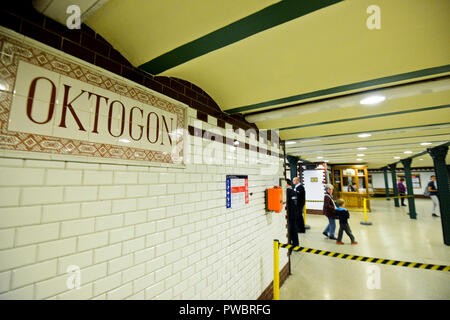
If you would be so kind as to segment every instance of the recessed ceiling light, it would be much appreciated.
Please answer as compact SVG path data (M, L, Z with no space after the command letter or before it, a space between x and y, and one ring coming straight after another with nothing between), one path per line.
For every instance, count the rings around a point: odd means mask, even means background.
M418 159L421 161L425 160L421 158L422 159Z
M360 147L356 149L360 150L365 150L368 148L364 147Z
M294 141L287 141L286 144L288 145L297 143Z
M410 151L406 151L403 153L408 154L412 154L414 152Z
M365 156L365 154L357 154L358 158L359 157Z
M317 159L324 159L322 158L324 157L321 156L317 157Z
M424 146L426 145L430 145L433 143L425 142L423 143L419 144Z
M132 142L131 141L127 139L122 138L118 140L120 141L118 142L128 143Z
M362 133L364 134L359 134L358 137L363 138L369 137L372 135L369 133Z
M358 161L362 161L364 159L359 158L355 159Z
M400 157L399 156L395 156L394 159L400 159Z
M385 100L386 99L384 96L378 95L372 95L374 96L370 96L361 100L360 99L360 104L365 105L372 105L377 104Z
M322 160L325 162L329 162L329 160Z

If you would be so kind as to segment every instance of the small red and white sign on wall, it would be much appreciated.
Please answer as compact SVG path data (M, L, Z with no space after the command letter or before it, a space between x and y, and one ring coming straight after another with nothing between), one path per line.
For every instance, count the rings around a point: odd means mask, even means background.
M239 208L244 206L249 203L248 180L248 175L226 175L226 196L227 194L226 201L227 199L226 208Z

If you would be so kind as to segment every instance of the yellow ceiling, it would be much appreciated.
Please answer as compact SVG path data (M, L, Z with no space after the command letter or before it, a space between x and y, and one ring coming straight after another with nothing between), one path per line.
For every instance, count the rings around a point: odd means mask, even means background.
M253 0L242 1L206 0L173 0L157 1L135 0L110 0L90 17L86 23L105 38L134 65L148 72L154 68L153 62L162 63L156 74L185 79L203 88L226 113L242 113L260 129L280 129L280 138L295 141L295 145L287 145L287 154L298 155L307 161L316 161L318 153L324 153L332 163L355 163L356 148L359 143L367 146L363 162L374 168L394 162L396 150L402 158L411 156L403 153L403 147L408 147L416 154L427 150L420 143L430 139L432 146L448 143L450 134L450 125L441 126L450 122L450 1L440 0L344 0L318 0L313 3L308 2ZM258 16L260 12L283 6L287 3L306 11L281 23L231 41L220 30L240 35L242 29L231 28L239 21L244 30L277 17L271 16ZM381 30L369 30L366 24L368 18L367 7L375 4L380 8ZM385 96L387 100L374 106L362 106L359 99L375 93ZM413 165L433 165L430 156L423 156L423 160L414 159ZM357 132L372 132L372 137L362 139L357 137ZM211 42L230 41L222 46L214 47ZM321 8L310 9L318 3L323 4ZM276 13L289 15L287 10ZM225 39L217 39L221 34Z
M106 39L130 61L134 66L138 66L166 52L244 17L280 0L247 0L243 1L231 0L110 0L84 22Z
M396 0L381 0L376 2L381 9L381 30L369 30L366 25L366 8L374 2L370 0L346 0L257 34L251 37L210 53L163 72L164 75L187 79L200 86L216 100L223 111L239 107L353 83L450 64L450 44L449 40L450 20L450 1Z

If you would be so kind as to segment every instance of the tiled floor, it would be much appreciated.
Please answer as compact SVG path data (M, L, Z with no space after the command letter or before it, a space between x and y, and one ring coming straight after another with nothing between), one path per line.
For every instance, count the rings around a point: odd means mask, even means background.
M352 261L311 254L294 252L291 258L291 274L280 289L280 299L390 299L450 299L450 272L426 270ZM368 220L372 222L372 226L361 226L362 213L351 211L350 225L359 245L351 245L348 236L344 234L343 241L346 245L336 245L335 240L328 240L321 234L327 223L326 216L308 215L306 223L312 227L306 234L299 234L301 246L312 248L379 258L385 258L406 261L450 265L450 247L443 244L441 219L431 217L431 200L416 200L417 220L411 220L407 214L408 207L395 208L393 201L379 200L372 202L373 211L368 216ZM280 248L280 255L286 249ZM337 221L336 236L339 225Z

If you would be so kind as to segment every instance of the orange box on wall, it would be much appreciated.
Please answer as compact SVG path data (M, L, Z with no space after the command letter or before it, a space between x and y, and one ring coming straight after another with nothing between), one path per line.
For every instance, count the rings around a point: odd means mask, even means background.
M282 209L283 205L283 195L282 188L279 186L275 186L272 188L270 188L266 190L266 192L267 210L271 211L275 211L276 213L280 213Z

